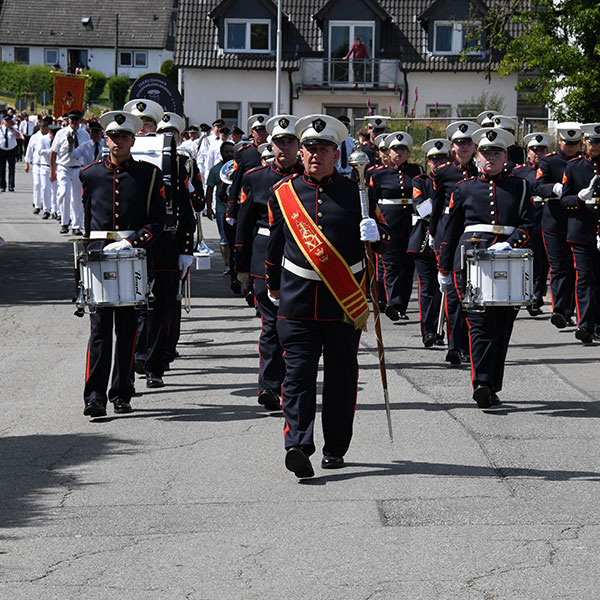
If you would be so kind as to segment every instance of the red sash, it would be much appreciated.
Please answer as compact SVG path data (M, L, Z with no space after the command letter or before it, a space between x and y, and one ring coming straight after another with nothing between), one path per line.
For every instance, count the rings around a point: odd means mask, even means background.
M344 321L350 323L357 329L365 330L369 314L369 309L365 292L362 286L358 284L348 264L313 221L306 211L295 191L291 181L287 181L277 186L274 190L286 222L298 246L307 260L334 297L344 312Z

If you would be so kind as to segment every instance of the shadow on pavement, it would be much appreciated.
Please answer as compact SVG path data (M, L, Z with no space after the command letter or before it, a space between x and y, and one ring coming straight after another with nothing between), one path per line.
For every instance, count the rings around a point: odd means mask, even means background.
M70 467L99 460L106 460L106 456L132 451L122 449L124 444L131 446L133 442L104 435L82 434L72 435L39 435L0 437L0 528L21 526L29 524L41 515L49 506L48 495L52 493L62 494L62 499L58 498L52 506L60 507L65 498L81 485L76 475L69 471ZM44 508L40 508L43 502Z

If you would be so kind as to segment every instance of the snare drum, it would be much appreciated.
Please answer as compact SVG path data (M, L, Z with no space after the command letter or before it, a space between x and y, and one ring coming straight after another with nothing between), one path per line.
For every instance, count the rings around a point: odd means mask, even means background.
M467 308L482 309L488 306L530 306L533 302L533 252L529 249L516 249L497 251L470 249L465 252L464 291L463 307Z
M147 307L149 292L147 277L146 254L145 249L130 249L117 252L106 252L99 250L92 250L82 253L79 260L80 282L84 304L91 307L120 307L124 306Z

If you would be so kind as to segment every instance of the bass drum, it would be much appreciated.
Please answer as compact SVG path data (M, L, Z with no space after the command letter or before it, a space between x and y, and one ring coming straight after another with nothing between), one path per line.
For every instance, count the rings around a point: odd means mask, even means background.
M176 192L176 187L178 182L177 171L177 153L174 135L170 133L164 134L148 134L144 136L136 136L134 145L131 150L131 154L135 160L148 162L160 168L163 174L163 178L165 189L165 195L167 214L165 226L165 231L175 231L177 226L176 219L173 208L173 198Z

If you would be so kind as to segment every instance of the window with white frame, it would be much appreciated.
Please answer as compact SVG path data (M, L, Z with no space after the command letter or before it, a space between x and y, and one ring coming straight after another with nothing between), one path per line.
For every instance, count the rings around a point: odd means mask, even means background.
M271 24L269 20L247 20L225 19L225 50L229 52L250 52L263 53L270 52L271 48L270 37L270 30Z
M58 49L46 48L44 51L44 60L46 65L54 65L59 62L59 53Z
M451 117L452 111L452 105L430 104L426 104L426 113L427 117L443 117L447 118Z
M272 106L271 103L259 102L252 102L248 104L248 115L261 114L271 115L271 110Z
M137 67L147 67L148 63L148 53L144 51L138 51L134 52L134 66Z
M135 51L123 50L119 52L119 66L124 67L129 67L146 68L148 63L148 53L145 51Z
M119 51L119 66L124 67L131 67L133 58L132 56L132 52L128 51Z
M475 22L467 24L455 21L435 21L433 27L433 53L440 55L457 55L466 50L467 54L481 54L481 22Z
M238 102L217 102L217 113L218 117L224 120L226 125L230 128L240 123L240 114L241 104Z

